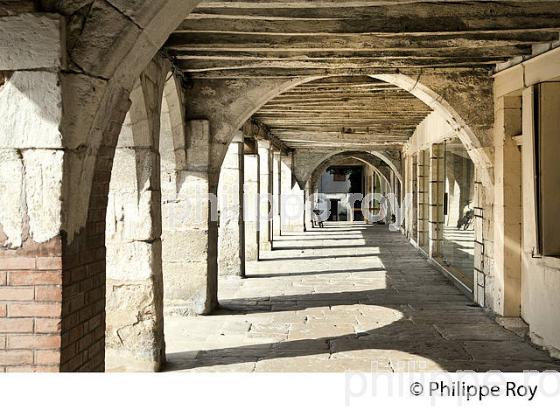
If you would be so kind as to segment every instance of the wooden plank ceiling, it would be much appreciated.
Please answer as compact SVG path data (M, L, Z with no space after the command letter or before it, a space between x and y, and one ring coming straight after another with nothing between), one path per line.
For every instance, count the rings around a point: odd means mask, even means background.
M332 1L256 1L249 2L229 1L207 1L200 4L169 38L164 50L174 59L176 66L191 78L226 79L264 77L338 76L301 85L277 97L261 108L254 118L267 126L272 133L292 148L329 147L343 144L358 148L383 145L400 145L410 137L418 123L429 113L429 109L409 94L393 86L370 78L366 74L433 69L445 70L486 69L490 71L497 64L518 56L530 55L534 44L558 41L560 29L560 1L416 1L412 0Z
M301 85L272 99L255 114L254 118L267 126L272 133L291 148L332 148L344 145L348 148L372 149L372 140L378 145L400 145L409 138L420 121L430 112L429 108L409 93L397 87L366 76L351 76L349 77L331 77Z

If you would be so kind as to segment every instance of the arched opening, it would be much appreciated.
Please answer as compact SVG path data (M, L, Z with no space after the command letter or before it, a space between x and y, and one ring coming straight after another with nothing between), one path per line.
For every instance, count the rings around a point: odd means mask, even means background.
M314 308L344 309L344 303L362 303L364 297L376 297L372 294L353 293L348 286L355 288L357 283L343 284L340 280L359 277L363 268L364 276L362 286L372 287L381 294L393 292L383 271L397 269L392 248L405 249L407 243L400 234L387 230L366 231L361 225L342 226L331 232L328 227L322 230L309 229L304 233L304 219L301 230L281 230L280 235L274 236L272 251L262 249L258 234L253 240L246 235L245 241L252 240L259 253L256 260L246 263L246 277L220 278L219 297L221 308L214 317L181 317L182 326L181 341L169 356L171 368L189 370L246 370L265 368L279 362L290 368L289 362L297 363L307 356L313 362L326 352L323 345L329 337L336 341L353 337L351 329L341 326L337 331L330 319L314 319L317 326L325 326L325 340L319 340L314 348L306 336L319 329L300 326L297 313L293 318L291 312L301 310L309 318ZM270 84L269 89L254 93L260 107L243 98L238 102L244 107L242 116L233 112L228 122L213 130L215 143L222 141L231 130L241 128L231 145L225 143L224 161L216 160L213 166L221 165L218 192L230 187L235 195L239 195L240 163L244 168L245 192L252 177L256 191L268 192L268 184L262 185L263 179L270 182L275 148L280 151L280 162L284 167L280 173L280 189L291 192L295 186L304 197L302 187L311 192L326 169L338 161L350 160L361 166L368 165L372 178L371 188L375 189L383 183L387 191L395 193L396 208L402 204L405 191L406 174L403 161L391 149L378 146L363 150L355 148L325 150L318 148L309 157L305 147L295 147L281 138L275 139L274 126L263 134L249 127L241 127L251 113L257 122L262 120L262 113L275 104L271 89L279 86ZM227 218L222 222L222 213L228 209L220 204L220 230L237 223L237 216ZM387 330L402 326L398 319L404 312L395 312ZM369 324L362 322L364 333L373 334L384 331L382 327L368 328ZM400 284L418 286L422 278L406 277ZM282 86L291 90L309 82L292 80ZM424 116L432 111L421 102L417 110ZM423 357L432 366L443 366L427 354ZM292 150L282 153L282 141ZM240 145L242 141L244 157L240 162ZM413 259L416 267L424 266L420 260ZM413 132L421 119L409 126ZM221 142L217 145L218 153L224 149ZM236 248L233 253L236 260L240 250ZM416 97L403 97L408 103ZM328 284L322 282L325 277L331 278ZM179 332L169 336L177 340ZM277 179L272 176L272 190ZM228 105L233 106L232 99L230 94ZM378 268L380 275L372 274ZM283 323L276 322L281 315ZM377 309L384 310L381 302ZM378 87L379 82L371 81Z
M317 222L324 219L331 221L359 221L367 223L391 223L397 219L394 212L398 212L400 183L390 164L382 160L378 155L367 152L356 152L348 151L337 153L326 159L313 171L306 185L309 193L316 196L307 200L312 203ZM315 226L316 222L310 225Z

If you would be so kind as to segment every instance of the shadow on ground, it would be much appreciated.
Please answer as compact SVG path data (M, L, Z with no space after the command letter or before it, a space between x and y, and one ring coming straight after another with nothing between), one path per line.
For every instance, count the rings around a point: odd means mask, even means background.
M547 353L532 346L521 337L499 326L421 257L400 234L390 232L383 226L339 225L315 230L309 233L281 237L287 245L270 252L249 273L248 278L234 282L228 294L220 298L221 309L209 317L189 318L188 323L194 324L206 320L221 324L219 329L228 329L228 321L237 323L239 338L234 339L240 345L176 351L167 354L167 370L236 371L455 371L465 370L486 371L560 370L560 363L551 359ZM275 285L282 285L287 291L296 291L300 285L309 292L268 296L260 296L266 291L273 295ZM229 336L223 330L206 338L214 345L219 344L219 338ZM245 288L252 297L231 297ZM357 247L343 242L357 240L363 243ZM329 245L340 235L340 246ZM330 286L345 290L328 292ZM305 241L305 248L292 242ZM319 235L329 239L313 239ZM295 252L304 249L303 255ZM174 336L169 335L170 345ZM267 341L259 344L259 338Z

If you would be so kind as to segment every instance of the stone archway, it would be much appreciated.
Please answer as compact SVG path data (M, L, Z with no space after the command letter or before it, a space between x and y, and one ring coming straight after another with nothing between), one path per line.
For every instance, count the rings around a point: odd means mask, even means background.
M388 193L397 193L397 188L396 184L402 185L391 165L383 160L377 155L369 151L348 151L340 150L326 157L320 164L316 165L309 176L305 181L305 220L306 226L312 226L311 219L315 199L314 195L318 194L318 189L317 185L322 175L329 167L341 160L348 159L353 159L370 166L373 170L375 175L384 182L389 189ZM302 163L314 163L309 161L302 161ZM391 178L393 174L396 178ZM301 169L299 174L301 176Z
M295 157L294 171L296 179L301 186L305 186L317 169L323 164L329 161L334 157L346 154L347 155L353 153L358 155L367 157L366 162L370 163L374 163L376 158L388 166L395 175L400 183L402 184L402 177L399 166L390 158L388 154L381 151L362 151L358 152L354 151L350 151L343 149L339 149L331 152L314 152L304 151L296 152Z
M19 260L34 260L33 265L17 265L19 275L37 271L35 259L41 261L38 274L33 274L27 286L42 285L53 287L46 309L41 301L30 302L29 308L36 312L35 319L44 319L50 324L36 339L48 339L52 352L48 361L38 362L34 359L29 363L35 370L52 369L66 371L102 371L104 366L105 290L105 220L112 163L119 133L130 104L129 95L135 81L161 47L169 35L198 2L179 0L156 0L116 6L100 1L86 3L69 1L55 2L57 7L46 7L50 15L18 15L4 19L3 23L10 25L10 19L24 19L32 41L39 36L49 39L48 45L40 49L32 66L27 59L12 58L9 65L1 68L13 72L0 97L6 96L6 88L13 88L18 97L0 104L3 117L5 109L14 109L27 114L11 117L14 122L9 133L1 133L0 147L9 154L21 150L24 159L33 157L33 164L15 157L16 163L0 171L0 185L6 183L17 197L23 220L28 218L33 222L30 226L14 224L23 239L9 250L2 249L1 253ZM26 40L14 46L26 50ZM2 226L12 222L0 216ZM46 120L50 127L35 127ZM76 23L65 28L64 19ZM22 182L26 175L30 178L27 183ZM19 236L10 230L10 237ZM39 91L46 92L37 99Z
M412 94L422 101L445 119L447 123L451 126L467 150L476 168L480 171L480 176L484 183L490 188L493 186L493 177L491 172L492 160L488 152L484 150L484 145L479 137L473 131L463 118L459 115L455 108L448 103L443 97L417 80L403 74L381 74L377 75L371 75L372 78L378 79L398 86Z
M331 76L314 76L312 77L298 77L286 80L281 78L239 79L224 81L212 79L194 81L186 92L186 97L188 102L187 119L208 118L210 125L210 136L213 147L211 160L212 184L217 185L220 167L230 142L235 132L255 113L265 104L275 97L300 85ZM475 134L456 109L434 90L405 74L385 75L370 74L371 77L394 84L412 94L434 110L442 114L448 123L462 136L462 140L467 146L475 164L480 168L483 180L491 184L491 162L482 138ZM476 95L477 90L469 85L465 92L471 95ZM394 171L402 184L403 179L399 168L395 167ZM461 112L467 113L475 109L475 107L462 107ZM306 178L302 175L298 180L302 187ZM438 85L444 91L443 84Z
M322 173L333 163L339 160L347 158L353 158L365 164L372 166L376 173L385 181L387 185L395 189L390 182L390 176L388 172L385 172L379 168L379 163L375 160L380 158L376 155L369 152L340 151L329 156L313 169L309 178L305 181L306 187L309 183L309 188L312 192L315 190L315 186ZM393 172L393 167L388 163L384 162L384 164Z

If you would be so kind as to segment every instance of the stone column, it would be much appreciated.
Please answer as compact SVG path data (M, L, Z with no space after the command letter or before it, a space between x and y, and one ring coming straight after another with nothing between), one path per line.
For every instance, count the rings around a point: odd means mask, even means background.
M429 242L429 190L429 173L430 169L429 164L429 154L428 150L422 150L418 152L417 173L417 197L418 201L417 208L417 219L418 223L416 240L419 246L427 251Z
M304 225L304 229L307 231L312 229L313 225L312 220L313 222L313 210L314 206L313 199L313 191L309 182L305 186L304 192L305 218Z
M140 78L130 97L132 104L119 137L112 169L106 220L107 274L106 295L106 368L130 371L157 371L165 361L165 350L163 330L163 285L162 270L160 157L158 150L160 115L160 107L166 71L153 61Z
M272 155L270 142L265 140L257 140L260 165L259 166L260 201L259 214L259 247L261 251L270 251L272 248L272 217L272 208L271 199L273 191L272 190Z
M239 133L234 138L230 144L222 165L218 190L219 216L218 268L219 275L228 276L232 275L243 277L245 273L245 238L243 214L244 157L243 153L244 147L243 135Z
M445 175L445 170L444 166L445 162L444 155L444 144L432 144L430 151L429 176L429 257L437 257L441 256L441 243L443 239L444 211Z
M362 207L367 211L364 215L364 221L367 225L371 223L370 217L371 207L372 207L374 183L373 184L374 172L373 167L368 165L364 167L365 173L364 194L364 198L369 198L368 202L365 199L362 203Z
M246 261L254 261L258 260L259 254L259 194L260 190L259 181L259 158L258 154L246 154L244 157L244 209L245 247L245 255Z
M521 235L522 220L521 187L521 152L513 138L523 134L522 123L522 97L515 96L497 98L495 109L495 156L494 175L495 179L494 200L494 261L493 284L495 293L493 311L500 315L517 317L520 315L521 301Z
M280 194L281 176L281 152L275 151L273 154L273 180L272 184L273 188L273 225L272 223L273 231L273 242L275 237L280 236L281 232L280 215L281 198Z
M304 192L294 180L292 167L293 165L293 153L281 156L281 191L282 195L281 214L281 225L282 233L289 232L304 232L304 216L305 212L304 201Z
M164 277L166 308L170 313L181 314L208 314L217 306L217 244L218 240L217 219L217 186L212 186L209 164L209 158L211 146L210 142L209 123L205 120L192 120L187 122L186 127L187 149L185 169L179 173L179 177L182 182L178 194L178 198L181 203L180 209L175 209L174 223L181 227L182 233L189 240L184 242L184 248L176 250L182 252L183 263L181 271L165 272Z

